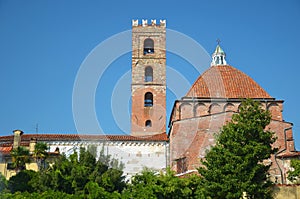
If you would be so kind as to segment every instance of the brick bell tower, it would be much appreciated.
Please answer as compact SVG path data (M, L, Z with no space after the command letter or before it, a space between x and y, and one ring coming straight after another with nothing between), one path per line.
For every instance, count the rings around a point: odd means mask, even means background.
M164 133L166 130L166 46L166 20L160 20L158 25L154 19L148 24L148 20L143 20L140 25L138 20L132 20L132 76L131 93L132 101L131 124L131 135L136 136L144 136Z

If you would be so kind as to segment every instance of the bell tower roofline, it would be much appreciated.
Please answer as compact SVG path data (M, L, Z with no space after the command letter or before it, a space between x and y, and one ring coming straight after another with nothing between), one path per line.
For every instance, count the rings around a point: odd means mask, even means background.
M160 19L159 22L159 24L157 24L157 20L155 19L151 19L151 21L149 24L147 19L142 19L141 23L140 24L138 19L133 19L132 21L132 25L133 27L138 26L144 26L142 27L149 26L159 26L166 27L166 20L164 19L165 20Z
M226 58L225 60L226 54L222 48L221 49L219 42L220 44L220 40L217 40L218 43L216 48L212 56L212 59L211 66L220 65L227 65Z
M214 54L221 54L225 55L225 53L222 48L221 48L219 44L218 44L215 50Z

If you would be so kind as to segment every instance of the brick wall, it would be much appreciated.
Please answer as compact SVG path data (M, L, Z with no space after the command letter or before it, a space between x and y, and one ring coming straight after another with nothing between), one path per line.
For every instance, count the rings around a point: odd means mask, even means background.
M215 142L214 134L219 133L221 128L227 121L231 120L232 114L237 113L241 102L240 100L220 100L196 99L193 100L184 98L176 102L173 108L170 135L170 159L171 167L176 171L181 171L182 169L178 167L177 161L183 158L186 158L186 168L189 170L193 170L200 166L200 159L205 157L206 153ZM282 115L282 106L283 101L274 100L261 100L261 107L270 111L271 113L272 119L266 130L274 131L277 140L273 147L275 147L279 149L276 160L274 154L266 163L271 165L270 171L272 181L279 183L289 183L287 180L287 173L290 169L290 159L294 157L297 153L295 150L292 129L292 124L283 120Z
M132 84L131 88L132 94L131 128L131 135L137 136L158 134L166 131L166 60L165 33L166 35L165 25L157 24L149 24L145 25L137 25L132 27ZM144 53L144 41L147 39L152 39L154 43L154 53ZM153 105L149 106L145 106L145 94L148 92L152 93L153 97ZM153 77L151 81L145 81L145 69L150 66L153 71ZM146 121L151 121L151 126L146 126Z

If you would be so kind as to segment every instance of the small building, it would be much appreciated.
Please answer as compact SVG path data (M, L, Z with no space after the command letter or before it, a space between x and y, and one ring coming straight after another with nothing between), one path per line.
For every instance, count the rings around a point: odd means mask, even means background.
M33 137L35 141L46 143L49 147L48 152L50 156L48 161L52 162L56 155L64 153L67 157L82 147L86 148L90 145L96 146L97 150L97 159L102 149L105 154L109 154L112 158L117 159L125 165L123 172L128 180L133 175L141 171L146 167L155 170L160 170L166 168L167 165L168 143L167 135L164 133L151 136L141 136L137 137L126 135L90 135L68 134L24 134L23 131L20 135L18 130L14 131L14 135L8 136L0 136L0 151L2 155L0 159L0 171L7 179L16 174L12 164L12 159L10 155L10 152L15 144L14 140L19 140L19 146L23 146L29 148L31 152ZM26 169L38 170L37 164L32 160L32 163L26 164Z
M13 160L11 155L11 151L16 148L21 146L22 147L27 148L29 151L29 159L30 161L25 166L27 170L32 170L37 171L39 170L38 165L38 164L35 159L34 154L35 146L37 142L36 136L32 135L27 136L26 135L24 140L22 140L22 137L24 133L20 130L13 130L13 135L9 136L0 136L0 173L5 176L6 179L8 179L12 176L16 174L16 172L15 168L13 164ZM59 150L56 149L56 150L52 152L48 151L47 163L52 164L56 158L60 155Z

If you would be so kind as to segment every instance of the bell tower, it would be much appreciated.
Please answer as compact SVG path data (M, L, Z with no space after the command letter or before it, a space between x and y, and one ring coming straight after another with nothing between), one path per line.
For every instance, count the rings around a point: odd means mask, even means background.
M136 136L144 136L158 134L162 133L166 131L166 43L166 20L160 20L158 25L155 20L151 20L151 23L144 19L140 25L138 20L132 20L132 74L131 95L132 99L131 122L131 135Z

